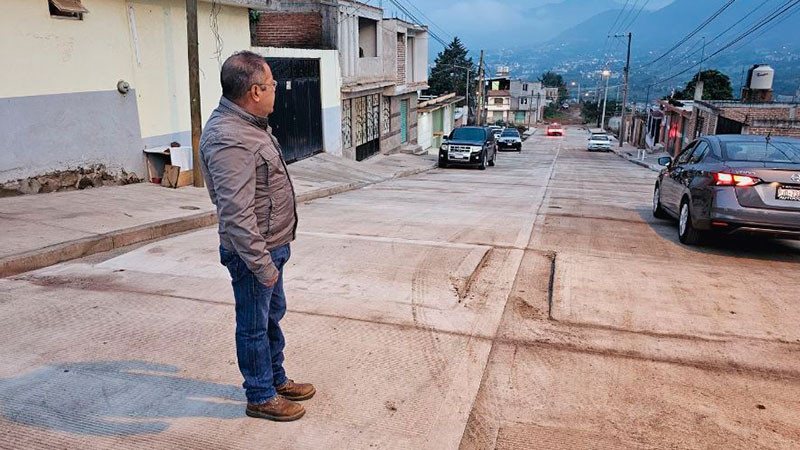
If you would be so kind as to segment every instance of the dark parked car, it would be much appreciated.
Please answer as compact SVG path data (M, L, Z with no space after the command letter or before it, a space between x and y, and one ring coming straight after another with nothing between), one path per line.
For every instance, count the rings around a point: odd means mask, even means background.
M743 135L720 135L703 137L688 145L674 161L668 157L659 158L659 163L666 166L659 175L653 195L653 215L659 218L676 217L679 222L679 236L682 243L698 244L709 230L729 233L754 232L789 238L800 238L800 139Z
M500 136L497 140L497 145L499 150L506 149L512 149L521 152L522 144L522 139L520 134L518 130L514 128L508 128L502 132Z
M461 127L453 130L439 149L439 167L445 168L451 165L473 165L484 171L487 165L494 166L497 150L497 144L491 129L483 127Z

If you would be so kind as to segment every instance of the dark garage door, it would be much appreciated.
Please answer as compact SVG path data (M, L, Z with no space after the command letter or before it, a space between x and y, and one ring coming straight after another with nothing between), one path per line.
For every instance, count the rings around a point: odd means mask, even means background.
M274 113L268 118L274 134L281 144L286 162L293 162L323 151L322 137L320 75L319 60L315 59L273 58L265 58L271 68L274 79L278 82Z

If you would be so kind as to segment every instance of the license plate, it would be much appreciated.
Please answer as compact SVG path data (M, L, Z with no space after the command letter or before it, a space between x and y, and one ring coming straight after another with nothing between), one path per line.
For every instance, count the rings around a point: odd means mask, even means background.
M777 192L777 199L781 200L796 201L800 201L800 189L795 188L783 187L778 187Z
M450 159L469 159L469 153L457 153L453 152L455 153L450 153L449 156Z

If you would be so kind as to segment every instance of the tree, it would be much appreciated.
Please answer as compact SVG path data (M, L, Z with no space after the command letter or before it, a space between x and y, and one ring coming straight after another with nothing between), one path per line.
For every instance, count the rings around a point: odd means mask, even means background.
M470 95L470 99L474 98L475 94L473 87L477 78L477 71L474 63L471 57L468 57L468 50L456 36L451 43L442 51L437 54L428 82L430 89L430 93L434 95L440 95L453 92L460 96L466 94L467 71L464 67L469 68Z
M599 121L602 115L602 111L603 101L601 100L598 102L583 102L581 105L581 113L584 123L592 124L592 128ZM606 117L608 118L612 116L619 106L615 100L607 100L606 111Z
M683 90L676 93L674 98L680 100L690 100L694 98L694 93L698 78L704 82L702 100L730 100L734 98L729 77L720 71L711 69L703 71L693 77L687 84Z
M568 90L562 76L561 75L551 71L548 71L543 73L539 80L543 85L545 87L558 87L558 101L559 103L569 98Z

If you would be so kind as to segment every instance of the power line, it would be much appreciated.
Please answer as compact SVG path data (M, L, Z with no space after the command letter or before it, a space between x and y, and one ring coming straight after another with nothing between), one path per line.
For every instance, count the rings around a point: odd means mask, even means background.
M779 11L773 12L753 26L717 50L693 65L683 70L658 81L652 84L655 85L660 84L675 78L687 72L724 51L765 26L794 7L800 4L800 0L789 0L779 7ZM774 26L768 29L768 30L773 28Z
M404 6L397 0L389 0L393 4L404 13L412 20L419 24L423 23L417 18ZM446 48L449 44L446 42L429 28L427 33L432 37L438 42Z
M614 29L620 18L623 13L627 7L629 3L630 0L626 0L626 1L623 7L619 12L615 20L612 25L609 29L607 34L612 34L612 30Z
M426 19L427 23L433 26L442 32L445 37L452 39L455 37L437 24L432 20L410 0L405 0L408 5L409 5L420 14L422 18Z
M707 42L707 46L711 44L749 17L771 0L765 0L755 8L749 12L744 16L726 29L719 33L714 38ZM751 27L769 18L769 17L777 12L789 2L789 0L782 5L780 5L772 10L764 16L748 25ZM699 53L702 50L699 48L684 58L681 62L686 61L688 62L692 57ZM762 34L770 30L767 28ZM702 60L696 64L702 64ZM789 17L784 17L781 22L787 18Z
M649 66L662 59L694 36L735 2L737 0L728 0L726 3L691 32L674 45L668 50L660 56L653 60L639 67L639 69Z
M706 42L706 45L710 45L751 16L758 10L772 0L764 0L761 4L744 15L744 16L710 40ZM696 43L679 58L679 62L676 64L682 64L685 62L689 62L691 58L698 54L701 50L698 44L702 43L702 39L698 39ZM774 13L781 7L777 7L771 12ZM757 22L755 22L750 24L751 26Z
M651 0L645 0L641 7L640 7L638 11L631 21L625 26L621 29L630 29L631 26L635 23L639 16Z
M763 30L755 36L750 39L746 42L743 42L739 47L732 49L735 51L740 49L750 42L757 40L759 38L771 30L775 28L788 19L793 16L800 11L800 9L796 9L783 17L775 23L770 28Z
M624 25L630 17L633 12L636 8L640 0L635 0L634 3L631 8L625 16L620 23L620 27L613 32L617 33L624 30Z

